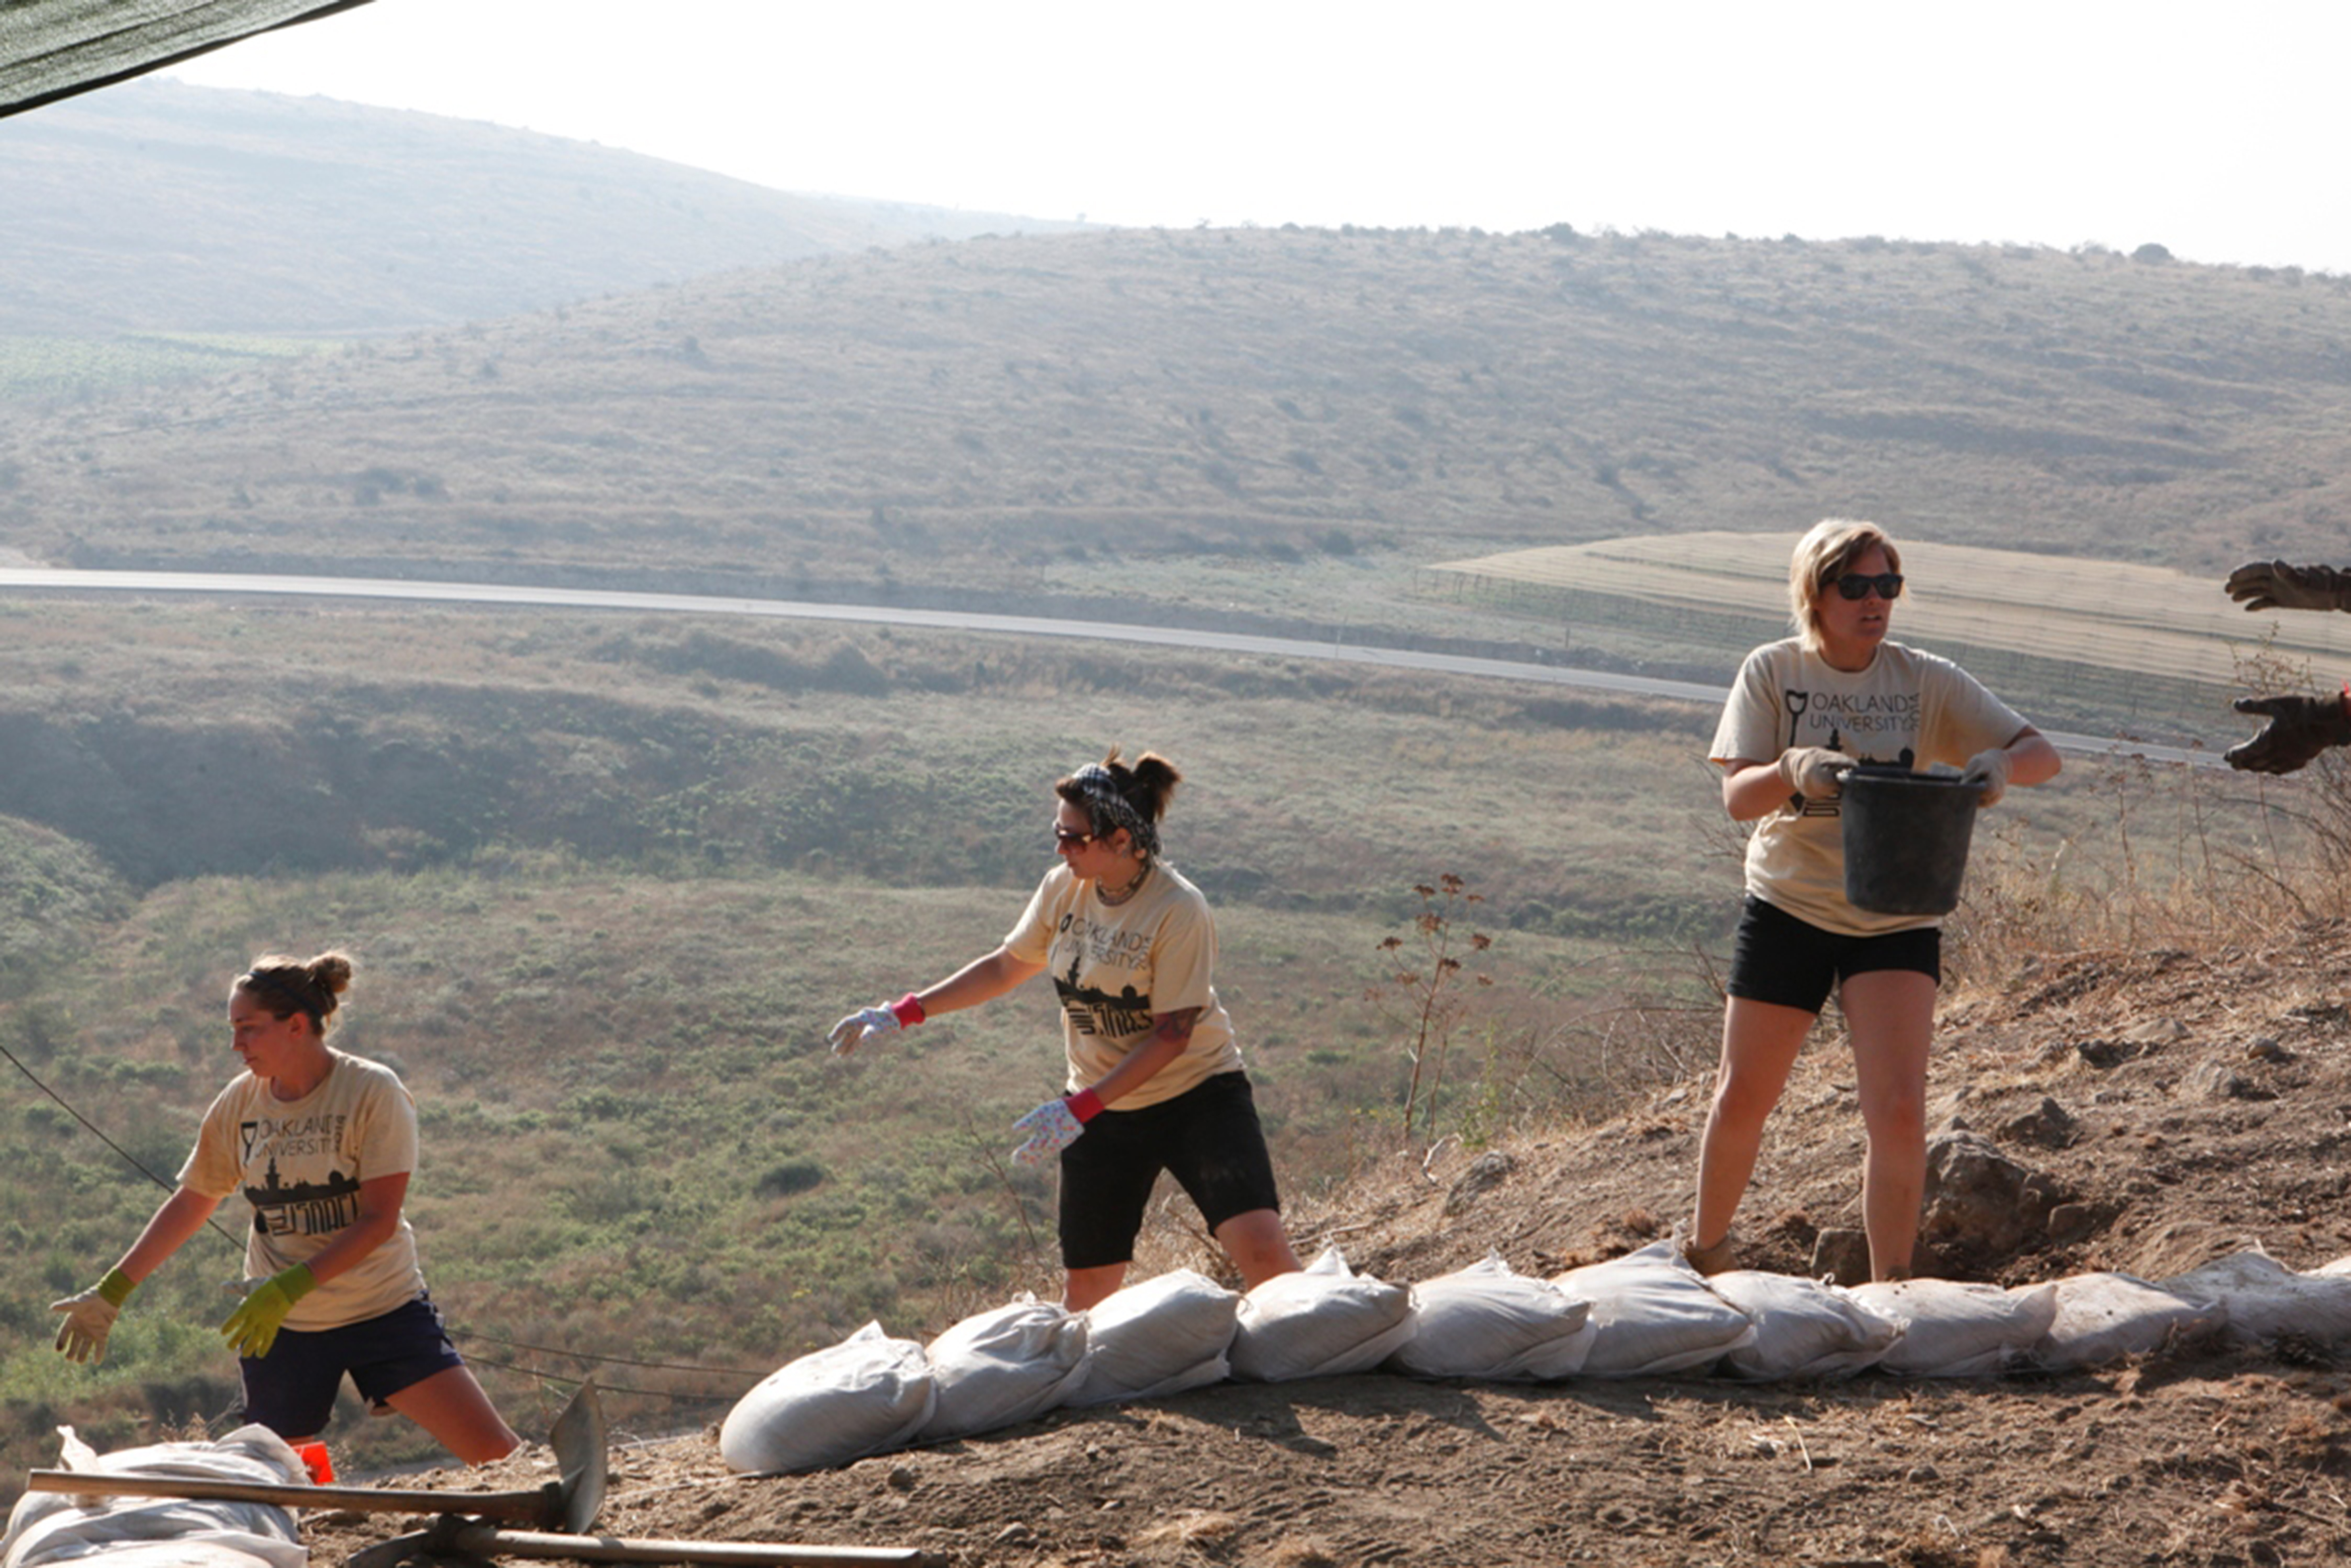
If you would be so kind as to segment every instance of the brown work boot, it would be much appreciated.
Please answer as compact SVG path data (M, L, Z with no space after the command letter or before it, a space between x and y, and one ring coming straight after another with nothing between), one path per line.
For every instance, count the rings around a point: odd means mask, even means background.
M1716 1243L1701 1247L1686 1239L1680 1244L1681 1255L1701 1276L1711 1276L1727 1271L1737 1266L1735 1233L1727 1231Z

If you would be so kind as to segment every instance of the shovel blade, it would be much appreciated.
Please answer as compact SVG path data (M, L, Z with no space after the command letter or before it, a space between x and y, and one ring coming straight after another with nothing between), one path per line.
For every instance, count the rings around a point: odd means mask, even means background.
M549 1439L560 1478L560 1524L564 1532L585 1536L601 1511L608 1481L608 1431L593 1379L584 1382L557 1417L550 1429Z

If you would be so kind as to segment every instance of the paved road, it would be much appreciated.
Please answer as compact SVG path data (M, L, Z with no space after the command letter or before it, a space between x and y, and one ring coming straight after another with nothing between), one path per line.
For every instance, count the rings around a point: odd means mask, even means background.
M1728 694L1725 688L1567 666L1249 634L977 612L699 595L455 582L270 575L0 568L0 590L43 590L151 594L270 595L756 617L918 627L1015 635L1115 642L1346 663L1667 698L1719 709ZM2121 755L2199 767L2220 767L2218 757L2204 752L2052 731L2049 737L2064 751L2087 755Z

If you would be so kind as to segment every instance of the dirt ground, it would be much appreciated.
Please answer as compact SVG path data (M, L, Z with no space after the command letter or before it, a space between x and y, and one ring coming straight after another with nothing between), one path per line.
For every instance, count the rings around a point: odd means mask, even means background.
M2243 1349L2199 1343L2096 1373L1943 1382L1868 1375L1841 1383L1755 1385L1690 1377L1533 1385L1412 1381L1383 1374L1270 1385L1228 1384L1160 1401L1064 1412L977 1438L873 1458L828 1473L763 1479L730 1475L710 1434L618 1450L600 1529L614 1535L918 1549L956 1568L1228 1564L1264 1568L1589 1563L1991 1568L2049 1563L2282 1564L2351 1559L2351 1348L2297 1340ZM2011 1285L2106 1268L2159 1279L2253 1243L2298 1270L2351 1254L2351 927L2329 922L2250 948L2091 953L2043 961L1946 1002L1934 1071L1930 1135L1963 1128L1991 1143L2026 1178L2005 1197L1930 1195L1934 1272ZM1686 1199L1707 1086L1667 1090L1627 1116L1378 1176L1300 1225L1302 1251L1336 1242L1358 1270L1409 1283L1498 1252L1520 1272L1554 1272L1663 1236ZM1826 1030L1801 1066L1773 1124L1743 1225L1747 1264L1803 1273L1832 1266L1855 1218L1860 1139L1848 1061ZM322 1515L305 1521L315 1561L330 1563L411 1526L395 1516ZM415 1485L513 1487L544 1480L549 1457L538 1448L484 1471L414 1478Z

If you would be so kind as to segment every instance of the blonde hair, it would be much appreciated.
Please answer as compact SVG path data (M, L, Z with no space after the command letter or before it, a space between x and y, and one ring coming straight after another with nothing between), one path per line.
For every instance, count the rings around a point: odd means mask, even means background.
M1788 582L1792 626L1806 649L1818 653L1823 646L1818 609L1822 595L1872 547L1884 550L1890 570L1901 571L1900 553L1889 537L1874 522L1831 517L1815 524L1797 543L1791 559Z
M298 1011L308 1016L316 1033L324 1034L354 971L350 956L340 951L328 951L305 961L284 955L259 956L232 984L232 994L246 994L274 1017L282 1019Z

